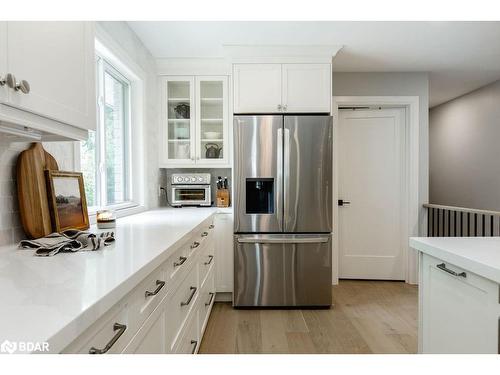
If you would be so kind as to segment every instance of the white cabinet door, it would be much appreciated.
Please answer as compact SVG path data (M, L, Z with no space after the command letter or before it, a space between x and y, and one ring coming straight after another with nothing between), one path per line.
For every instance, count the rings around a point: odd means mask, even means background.
M227 76L196 76L196 83L196 163L206 165L215 166L229 163L229 129Z
M420 298L421 308L421 352L426 353L498 353L499 347L499 319L500 315L499 302L499 285L460 268L424 254L421 266L421 294Z
M196 151L195 132L195 80L193 76L164 77L162 84L162 120L163 128L162 141L163 147L161 163L173 166L187 166L195 164Z
M283 80L282 98L283 110L286 112L325 112L329 113L331 109L331 64L283 64L282 67Z
M281 94L282 87L281 64L234 64L233 68L234 86L234 113L281 113L281 105L282 101Z
M214 224L215 226L215 245L217 262L216 263L216 288L217 292L233 292L233 225L233 214L220 213L215 216Z
M4 81L6 77L7 71L7 58L6 54L7 48L7 22L3 21L5 22L0 22L0 79L3 83L0 86L0 103L7 101L7 90L8 88Z
M16 22L7 22L7 73L13 74L17 81L26 80L30 86L30 92L26 94L9 88L8 92L10 105L42 116L84 129L95 129L96 123L96 112L95 108L96 96L95 92L94 43L93 23L89 22Z

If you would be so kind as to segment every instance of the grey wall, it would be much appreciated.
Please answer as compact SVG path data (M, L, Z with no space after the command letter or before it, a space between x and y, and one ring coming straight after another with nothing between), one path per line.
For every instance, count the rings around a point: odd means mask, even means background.
M429 169L429 162L428 158L429 146L428 140L429 138L429 85L428 74L420 72L386 73L343 73L333 72L333 96L419 96L419 120L420 124L419 141L420 146L419 153L419 204L428 203ZM419 221L420 233L422 234L425 227L425 211L421 208Z
M500 81L491 84L448 102L433 108L430 113L430 203L481 209L500 210Z

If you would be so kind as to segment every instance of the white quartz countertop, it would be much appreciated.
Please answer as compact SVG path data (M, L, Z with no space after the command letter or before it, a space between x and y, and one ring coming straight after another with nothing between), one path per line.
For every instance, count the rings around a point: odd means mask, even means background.
M450 263L493 281L500 283L500 237L412 237L409 243L411 247L424 253Z
M20 249L16 246L0 247L0 343L5 340L16 341L49 342L51 352L58 352L70 343L105 312L122 298L135 286L167 258L181 239L220 209L214 208L189 208L175 209L170 208L149 211L116 220L118 226L114 229L116 240L114 244L94 252L61 253L51 257L36 257L33 250Z

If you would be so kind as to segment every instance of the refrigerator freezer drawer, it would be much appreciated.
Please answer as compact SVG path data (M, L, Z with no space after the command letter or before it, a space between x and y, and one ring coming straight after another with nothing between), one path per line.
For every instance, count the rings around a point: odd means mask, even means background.
M310 307L330 306L332 302L331 238L329 234L312 235L235 235L234 278L234 307Z

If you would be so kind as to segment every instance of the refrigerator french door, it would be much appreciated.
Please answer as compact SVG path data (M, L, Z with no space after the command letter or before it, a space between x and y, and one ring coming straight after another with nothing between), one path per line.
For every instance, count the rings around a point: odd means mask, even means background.
M235 234L234 303L235 307L276 306L329 306L331 302L331 234L332 226L332 118L328 116L309 115L295 116L264 115L260 116L235 116L234 124L235 196Z

